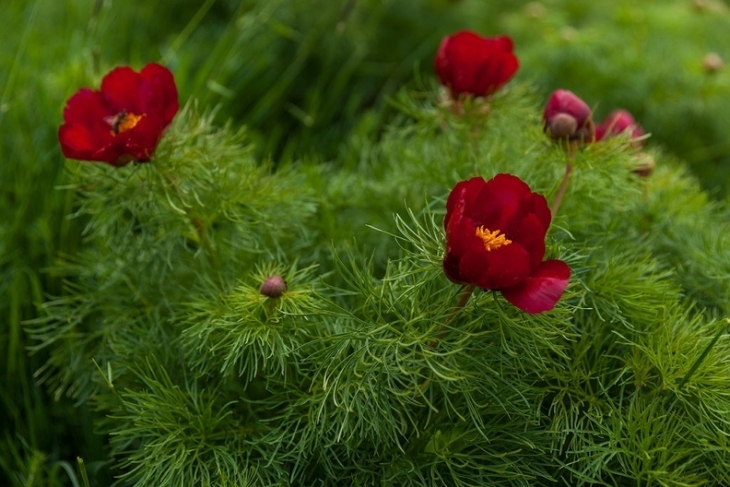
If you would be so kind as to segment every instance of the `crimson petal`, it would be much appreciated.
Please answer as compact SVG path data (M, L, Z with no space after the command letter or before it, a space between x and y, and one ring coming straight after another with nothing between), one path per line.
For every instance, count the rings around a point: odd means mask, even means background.
M153 113L160 117L163 121L162 126L167 126L172 120L179 109L178 94L172 73L167 68L155 63L149 63L140 72L140 80L138 88L140 100L144 113Z
M545 238L547 231L547 227L543 226L542 223L534 213L528 213L522 218L516 219L503 230L508 239L521 246L530 254L530 268L532 272L541 264L545 253Z
M452 190L447 200L446 207L447 210L444 225L445 229L448 229L449 223L457 207L462 209L460 211L463 216L464 209L473 207L481 190L486 184L483 178L479 177L475 177L468 180L459 182Z
M511 303L522 311L532 314L542 313L553 309L562 295L568 284L571 272L569 267L565 262L558 260L549 260L542 263L534 273L520 284L507 288L501 289L502 295Z
M499 52L494 54L481 63L476 73L473 90L474 94L481 96L485 96L493 93L510 80L518 70L519 66L519 62L514 54L507 52Z
M139 74L129 67L117 67L110 72L102 79L101 88L101 92L105 100L117 113L123 111L138 114L144 113L143 108L140 102L138 87L140 79Z
M473 205L472 215L475 222L486 227L492 231L499 230L503 232L520 207L520 203L524 196L531 193L529 186L517 177L510 174L503 173L497 175L486 183L484 187L479 193Z

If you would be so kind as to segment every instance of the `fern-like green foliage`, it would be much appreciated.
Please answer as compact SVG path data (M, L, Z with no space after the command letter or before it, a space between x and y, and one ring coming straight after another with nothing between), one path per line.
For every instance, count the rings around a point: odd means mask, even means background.
M0 485L84 485L71 462L79 454L99 486L111 483L107 463L122 485L339 485L349 483L392 485L727 485L726 332L730 275L727 202L711 202L677 157L718 197L727 185L728 69L704 69L702 56L714 51L727 61L727 0L485 2L481 0L353 1L220 0L159 2L5 0L0 3L0 30L6 33L0 59L0 311L0 348L6 371L0 379ZM573 282L556 311L527 318L497 296L479 292L451 319L460 291L441 274L443 201L456 180L515 172L549 199L557 192L565 165L564 148L546 142L539 121L543 97L555 88L570 88L593 106L599 119L615 107L628 108L652 135L648 150L659 166L647 181L630 174L639 156L622 138L587 147L576 154L570 187L548 238L548 254L570 262ZM97 86L101 75L116 65L140 65L159 60L174 71L183 101L194 95L204 108L189 105L166 136L153 163L116 170L99 165L63 163L56 135L65 99L81 86ZM433 54L442 36L463 28L513 36L521 66L516 81L485 106L477 103L456 114L440 103L432 72ZM271 273L283 276L290 287L280 299L267 299L257 289Z
M74 215L85 227L83 251L58 263L54 271L67 278L67 294L45 304L46 316L31 326L34 339L52 353L42 376L56 394L93 402L106 417L99 426L111 437L111 453L122 485L562 485L723 485L730 477L726 431L730 420L727 264L727 208L709 201L679 163L650 148L659 168L649 179L633 174L639 154L625 137L586 145L572 155L542 134L539 95L527 84L513 84L488 101L466 101L460 108L439 102L439 88L427 81L416 91L403 89L393 102L402 114L377 143L352 137L338 166L304 162L275 169L255 156L245 132L213 126L212 117L189 104L164 139L153 162L119 169L87 163L69 163L78 204ZM442 274L444 198L457 181L477 175L516 174L549 199L557 193L568 158L574 167L565 199L548 235L548 256L564 259L572 268L571 284L554 311L528 316L494 293L478 290L463 308L454 308L462 291ZM259 285L274 274L284 277L288 289L277 299L260 294Z

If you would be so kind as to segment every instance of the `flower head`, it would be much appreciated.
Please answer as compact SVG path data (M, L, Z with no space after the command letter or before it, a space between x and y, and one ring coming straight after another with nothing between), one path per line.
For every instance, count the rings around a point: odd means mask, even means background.
M447 202L447 211L444 223L446 234L446 253L443 263L445 273L451 281L461 284L472 284L487 290L498 290L511 304L528 313L539 313L553 309L568 284L571 269L561 260L543 260L545 249L545 237L551 221L551 214L544 196L531 192L528 185L517 177L509 174L499 174L487 182L481 176L459 182L450 193Z
M640 125L636 123L631 114L627 110L619 109L610 113L605 120L596 126L595 139L599 141L622 133L628 131L634 145L638 147L643 146L643 140L639 139L644 135L644 131Z
M586 141L592 139L595 129L590 107L581 99L569 90L556 90L549 98L543 114L544 129L552 139L582 140Z
M179 107L177 90L172 73L166 67L152 63L147 65L138 73L127 67L117 67L102 79L101 90L81 89L68 100L63 114L64 122L59 129L58 135L64 156L79 160L106 162L114 166L121 166L133 161L140 162L149 161L162 134L174 117Z
M435 69L442 84L449 88L453 97L457 97L461 95L484 96L494 93L514 76L519 66L518 60L513 53L513 42L509 36L483 37L471 31L461 31L452 35L444 37L439 47L435 60Z

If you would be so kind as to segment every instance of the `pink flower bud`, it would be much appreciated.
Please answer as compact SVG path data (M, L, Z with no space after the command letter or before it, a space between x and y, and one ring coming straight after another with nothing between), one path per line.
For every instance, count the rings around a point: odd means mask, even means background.
M287 285L285 280L281 276L277 275L272 275L263 282L260 289L260 293L270 298L280 298L287 289Z
M641 147L644 141L640 139L645 133L642 127L636 123L631 114L627 110L619 109L610 113L603 122L597 125L595 133L596 140L601 140L618 135L629 130L629 135L633 140L633 144L637 147Z
M595 130L590 107L572 92L567 90L556 90L549 98L543 114L544 129L552 139L589 140L593 137Z

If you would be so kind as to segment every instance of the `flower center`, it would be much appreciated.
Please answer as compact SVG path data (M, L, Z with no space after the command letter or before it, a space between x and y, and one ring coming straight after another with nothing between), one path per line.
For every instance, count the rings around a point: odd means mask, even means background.
M506 238L506 236L500 232L500 230L491 231L484 226L476 227L475 235L482 240L487 251L491 251L512 243L512 241Z
M140 115L123 111L113 117L110 117L107 121L112 127L112 131L113 135L125 132L135 127L140 120L144 117L144 114Z

